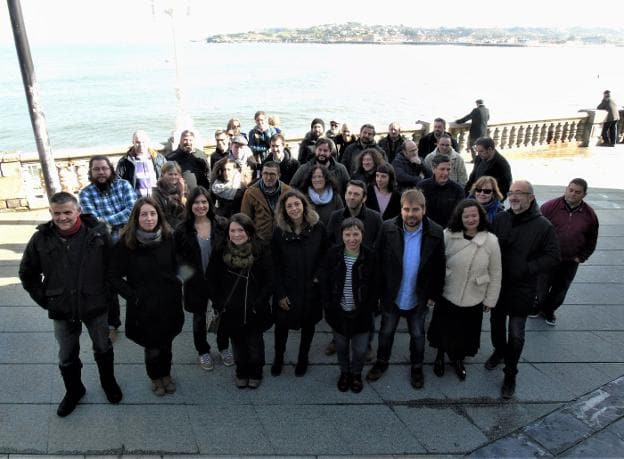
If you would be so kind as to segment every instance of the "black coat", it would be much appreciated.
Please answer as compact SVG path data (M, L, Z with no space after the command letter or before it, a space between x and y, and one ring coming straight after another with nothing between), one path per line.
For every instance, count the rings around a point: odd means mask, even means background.
M223 258L227 245L227 241L212 252L208 268L208 278L212 281L209 285L209 294L215 310L221 313L221 319L220 326L229 334L238 334L242 331L249 330L266 330L272 325L272 317L271 306L269 302L272 290L272 277L273 269L271 257L268 248L260 241L254 241L254 261L250 269L238 269L230 267L225 263Z
M170 343L181 331L184 320L182 305L182 285L176 274L177 270L176 257L173 237L162 240L160 244L150 247L140 246L132 250L127 247L123 238L115 244L110 266L111 280L114 287L126 301L126 318L125 327L127 337L143 347L157 347Z
M501 291L496 308L507 312L513 316L528 316L536 295L537 280L540 274L547 273L559 262L560 256L559 245L554 228L548 219L542 216L534 200L530 208L521 214L515 215L510 209L497 215L492 224L493 232L498 238L501 250L501 256L503 273Z
M178 226L175 231L174 235L179 266L189 266L194 274L184 283L184 309L189 312L194 313L200 313L207 311L207 304L209 296L209 283L213 281L207 277L208 268L204 273L202 268L201 251L197 238L197 232L192 221L187 221ZM213 252L217 247L222 245L225 238L225 227L227 220L221 217L217 216L215 220L211 221L211 230L210 241Z
M433 131L419 138L418 145L418 155L423 159L430 153L434 151L437 145L437 140ZM459 151L459 147L457 142L449 132L443 132L451 137L451 142L453 150Z
M272 243L272 251L274 267L274 285L273 306L276 322L281 324L285 324L291 329L299 329L303 326L310 324L315 324L322 319L322 310L318 280L320 263L326 249L325 228L315 212L308 212L314 216L312 221L308 221L301 233L297 234L291 231L281 220L273 232ZM278 306L278 301L287 296L290 302L290 310L286 311Z
M489 120L489 110L482 104L475 108L468 114L462 118L456 120L456 123L464 123L470 119L471 123L469 130L469 136L473 141L487 134L487 124Z
M384 212L381 216L384 221L395 217L399 215L401 210L401 206L400 202L401 194L395 190L391 195L390 200ZM366 207L370 209L380 213L380 209L379 204L376 197L374 185L370 185L367 190Z
M285 149L284 154L284 158L278 162L280 169L280 181L289 184L300 165L299 161L291 157L291 154L289 150ZM273 159L273 155L272 153L267 156L267 161L276 161Z
M474 182L482 176L493 176L497 181L498 186L502 194L506 197L512 182L512 177L510 165L507 161L499 152L495 152L494 156L488 161L484 161L478 154L474 162L474 166L467 183L465 189L468 194Z
M428 174L422 162L418 164L413 163L406 158L403 153L398 153L392 163L392 165L395 171L399 191L411 188L415 188L422 179L422 178L427 176Z
M210 176L210 170L209 163L203 158L196 156L192 153L187 153L179 148L166 156L167 160L177 162L182 170L182 176L186 182L189 193L197 186L202 186L209 190L210 186L209 178Z
M110 298L110 291L107 274L111 244L110 238L105 224L98 221L90 214L82 214L82 229L67 242L60 238L52 221L38 226L37 231L31 238L24 252L19 268L19 276L24 288L38 305L47 310L50 319L66 320L71 319L88 319L106 313ZM71 260L79 258L78 265ZM72 239L79 246L72 246ZM70 250L75 250L74 255L70 255Z
M361 245L360 253L352 269L352 289L355 307L354 311L344 311L340 304L342 299L346 273L346 265L344 259L344 248L342 244L331 247L322 262L321 273L322 300L325 312L325 319L334 331L344 336L351 336L355 334L370 332L374 327L373 317L378 303L378 288L379 274L378 269L379 265L375 252Z
M438 301L442 294L446 271L444 238L442 228L430 219L424 217L422 222L423 228L419 267L416 285L416 293L418 300L418 307L424 307L428 300ZM400 216L383 223L377 248L380 258L380 292L381 306L387 310L393 310L400 287L403 271L404 233L403 222Z
M422 181L417 185L422 191L426 199L426 212L428 217L444 228L447 226L453 211L459 202L465 198L465 193L462 187L449 179L445 184L441 185L437 183L433 177Z
M370 248L374 248L383 222L381 215L377 211L370 209L363 205L359 213L356 217L364 223L364 244ZM347 218L351 217L350 210L346 208L334 211L331 216L327 228L327 233L330 244L339 244L342 242L341 229L342 222Z
M244 195L245 189L239 188L236 192L233 199L226 199L221 197L215 193L211 192L212 199L215 204L215 213L218 215L228 219L234 214L240 212L242 201Z

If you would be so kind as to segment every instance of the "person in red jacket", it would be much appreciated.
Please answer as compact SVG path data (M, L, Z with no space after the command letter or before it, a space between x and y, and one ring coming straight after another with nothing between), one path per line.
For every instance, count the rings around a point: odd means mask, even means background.
M591 256L595 249L597 241L599 226L598 218L591 206L584 201L587 191L587 182L581 178L574 178L568 185L563 196L545 202L540 209L542 213L553 225L559 240L561 255L561 261L547 273L540 276L538 284L537 298L536 303L529 317L535 318L543 314L547 325L556 326L556 318L554 312L563 304L568 290L576 274L579 264L584 262Z

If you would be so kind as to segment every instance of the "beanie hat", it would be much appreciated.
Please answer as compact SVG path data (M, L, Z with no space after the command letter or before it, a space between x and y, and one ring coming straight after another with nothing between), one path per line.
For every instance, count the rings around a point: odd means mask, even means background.
M316 118L312 120L311 125L311 129L312 129L314 125L318 124L322 125L323 129L325 128L324 122L323 120L319 118Z

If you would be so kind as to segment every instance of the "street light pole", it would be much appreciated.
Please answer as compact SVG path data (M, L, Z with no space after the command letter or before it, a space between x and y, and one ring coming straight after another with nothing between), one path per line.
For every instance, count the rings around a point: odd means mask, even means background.
M48 197L61 190L60 181L50 146L46 122L40 98L39 89L35 74L28 40L24 24L20 0L7 0L17 54L19 62L32 125Z

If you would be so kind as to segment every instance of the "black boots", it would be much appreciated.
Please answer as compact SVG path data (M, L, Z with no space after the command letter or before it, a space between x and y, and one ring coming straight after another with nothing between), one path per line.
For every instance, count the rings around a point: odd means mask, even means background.
M434 362L433 371L436 376L441 377L445 374L445 369L444 350L440 349L438 349L438 350L435 361Z
M85 395L86 390L81 380L81 370L82 364L78 363L68 367L60 367L61 374L63 379L66 390L66 394L59 405L57 411L57 415L60 417L64 417L72 413L81 399Z
M115 379L114 372L114 352L112 348L104 354L95 355L95 358L99 372L100 381L103 389L109 402L113 404L119 403L122 399L123 395L121 390Z

